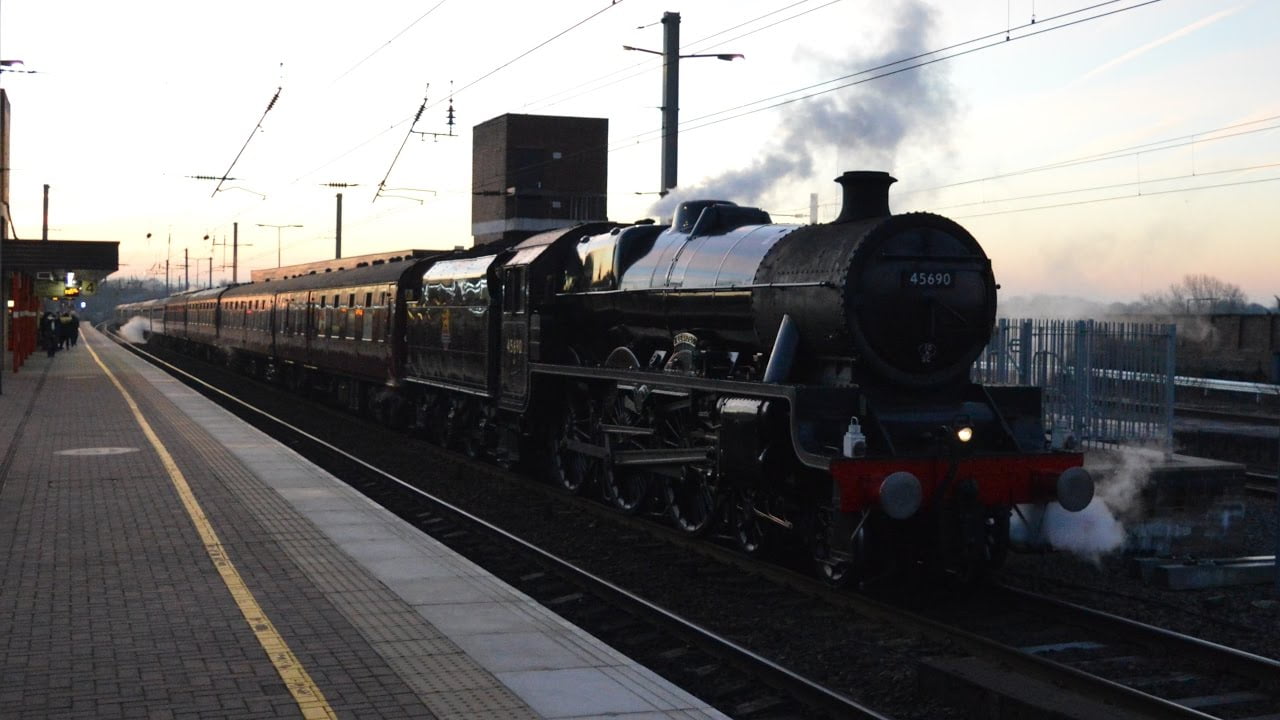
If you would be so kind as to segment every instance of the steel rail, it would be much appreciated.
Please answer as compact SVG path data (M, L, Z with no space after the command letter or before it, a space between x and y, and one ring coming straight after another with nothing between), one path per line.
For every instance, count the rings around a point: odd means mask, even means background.
M1256 473L1256 471L1249 470L1244 472L1244 491L1256 495L1264 497L1275 497L1277 483L1275 473Z
M1007 593L1022 603L1036 605L1058 616L1070 616L1071 620L1113 637L1121 637L1131 642L1148 647L1156 646L1178 652L1179 657L1194 657L1212 667L1226 669L1235 674L1250 678L1265 686L1280 686L1280 661L1113 614L1009 586L997 586L1000 591Z
M1105 702L1143 717L1178 720L1183 719L1207 720L1213 716L1129 687L963 629L880 601L868 596L836 588L793 570L757 560L739 552L694 538L673 528L645 521L641 518L610 513L611 518L631 529L642 531L664 542L670 542L845 610L926 637L948 640L974 656L993 660L1010 668L1017 673L1066 688L1097 701ZM578 507L591 508L598 505L584 498L567 498ZM1129 621L1133 627L1142 624Z
M618 520L632 529L644 530L664 541L674 543L836 606L923 636L948 640L975 656L993 660L1021 674L1063 687L1095 700L1107 703L1143 717L1206 720L1214 716L1077 669L1044 657L1027 653L1021 649L880 601L865 595L844 591L792 570L756 560L729 549L697 540L675 529L650 523L636 517L623 517ZM1134 632L1140 627L1151 627L1157 634L1164 632L1166 637L1180 637L1175 633L1118 617ZM1258 672L1280 674L1276 669L1268 669L1266 664L1275 662L1260 657L1264 664L1250 670L1247 677L1256 677ZM1248 663L1249 653L1236 650L1243 663ZM1201 648L1222 647L1200 640ZM574 498L585 507L593 504L584 499ZM1080 612L1091 612L1085 607Z
M309 433L254 406L119 338L113 333L106 333L117 343L165 371L239 406L396 485L455 518L514 545L591 592L601 595L730 663L764 680L769 685L835 717L886 720L893 719L842 694L829 689L697 624L676 615L507 532L470 513L407 482Z
M994 659L1021 674L1059 685L1091 698L1146 717L1210 719L1214 716L1103 678L980 635L869 598L832 588L799 573L767 564L735 552L691 538L671 528L611 513L614 519L754 573L871 618L930 636L948 639L975 656ZM1099 624L1111 616L1125 625L1125 635L1137 638L1133 642L1140 645L1158 641L1176 644L1183 637L1195 645L1197 653L1212 654L1216 647L1235 654L1231 662L1245 669L1240 674L1256 679L1261 672L1269 679L1280 675L1280 663L1229 648L1074 605L1083 618L1087 615ZM725 642L737 667L752 667L757 658L783 674L780 683L799 683L773 686L809 700L808 692L839 702L853 703L844 713L870 712L853 717L880 717L874 711L784 669L729 641ZM388 474L288 424L289 429L365 467L467 521L486 529L493 526ZM493 531L511 540L570 575L582 574L582 583L600 583L601 592L621 603L634 596L622 589L582 571L494 527ZM704 640L718 637L704 628L678 618L640 598L634 598L651 622L676 622L683 637L702 646ZM1025 591L1007 589L1032 603L1041 601L1041 597ZM270 416L213 387L212 390L266 417ZM1056 601L1043 597L1045 608ZM1053 609L1057 617L1068 611ZM1263 663L1254 667L1254 657Z

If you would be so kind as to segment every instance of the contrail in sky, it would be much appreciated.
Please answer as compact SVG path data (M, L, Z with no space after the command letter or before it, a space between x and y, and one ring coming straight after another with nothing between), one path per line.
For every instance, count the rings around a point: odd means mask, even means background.
M1142 55L1154 49L1190 34L1238 12L1242 6L1221 11L1185 26L1163 37L1127 52L1091 70L1080 77L1075 82L1082 82Z

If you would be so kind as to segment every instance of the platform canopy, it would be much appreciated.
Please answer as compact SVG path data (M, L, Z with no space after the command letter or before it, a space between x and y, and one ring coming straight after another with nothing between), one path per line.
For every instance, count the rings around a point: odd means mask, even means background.
M0 254L0 268L4 273L21 272L35 279L37 295L44 297L64 296L69 286L67 282L70 277L79 292L91 295L99 282L118 269L118 242L61 240L53 241L5 239Z

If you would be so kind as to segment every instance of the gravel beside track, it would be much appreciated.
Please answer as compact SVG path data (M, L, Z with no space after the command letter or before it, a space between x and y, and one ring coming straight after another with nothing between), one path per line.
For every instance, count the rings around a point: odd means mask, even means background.
M1013 554L1002 578L1009 584L1265 656L1280 659L1280 592L1274 583L1192 590L1171 590L1146 584L1138 575L1133 556L1113 554L1094 559L1058 552L1040 555ZM1241 498L1245 505L1244 517L1236 520L1225 538L1215 541L1203 541L1180 549L1179 559L1235 557L1276 554L1276 500L1250 496Z
M663 541L593 513L583 513L557 489L516 481L511 472L464 458L333 410L318 408L252 380L167 352L164 358L208 378L231 393L250 396L267 411L280 414L321 439L346 448L363 448L361 456L438 496L518 536L805 675L897 718L960 718L961 711L920 694L916 680L917 661L923 657L958 654L955 648L908 634L777 587L771 603L760 603L758 594L740 592L742 587L767 581L742 573L725 573L723 564L692 552L680 562L656 562L646 549ZM1272 585L1190 591L1167 591L1145 585L1122 554L1092 560L1062 553L1011 556L1003 581L1015 585L1271 657L1280 657L1280 597ZM1202 557L1267 554L1275 552L1275 505L1257 498L1247 498L1245 515L1227 541L1194 550ZM941 602L964 589L925 587L915 592Z

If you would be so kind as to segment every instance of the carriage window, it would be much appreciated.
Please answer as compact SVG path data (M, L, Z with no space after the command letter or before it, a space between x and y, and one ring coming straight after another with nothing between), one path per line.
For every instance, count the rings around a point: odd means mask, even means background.
M503 310L509 313L523 313L525 308L524 304L523 283L526 267L508 269L503 289Z

